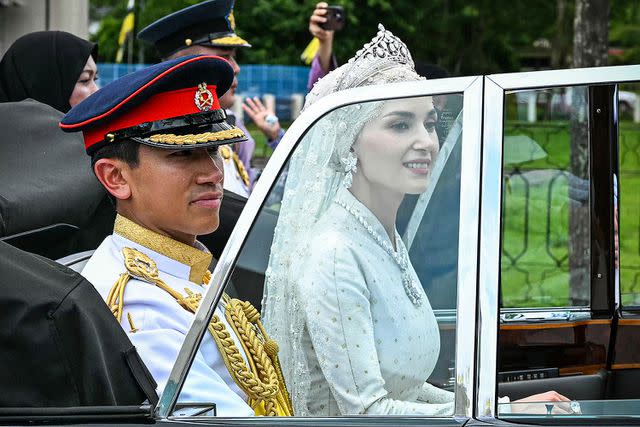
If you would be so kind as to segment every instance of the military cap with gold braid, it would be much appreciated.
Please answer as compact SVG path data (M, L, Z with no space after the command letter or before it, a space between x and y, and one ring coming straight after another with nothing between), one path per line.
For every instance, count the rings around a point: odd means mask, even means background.
M86 151L90 155L107 144L114 144L127 139L158 148L173 149L185 149L206 148L220 145L246 141L246 137L241 129L226 122L226 113L220 107L218 99L228 90L234 78L233 69L225 59L215 56L204 55L200 56L187 56L160 63L127 75L105 86L74 107L63 118L59 126L66 132L83 131Z
M235 21L233 13L234 0L209 0L180 10L156 21L139 32L137 37L144 41L154 44L163 58L165 58L182 49L194 45L201 45L227 48L242 47L252 47L249 43L235 33Z

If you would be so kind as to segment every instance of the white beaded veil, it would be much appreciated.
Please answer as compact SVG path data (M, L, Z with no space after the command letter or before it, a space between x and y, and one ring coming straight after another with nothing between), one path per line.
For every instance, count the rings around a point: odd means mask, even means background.
M305 317L300 301L313 296L300 295L297 281L305 267L308 251L308 233L332 202L338 189L346 178L350 167L349 152L364 124L376 117L385 102L379 101L346 106L330 113L314 125L297 148L290 161L288 174L266 274L265 287L262 309L264 323L271 337L278 342L280 349L279 356L284 376L292 401L295 416L308 415L307 398L309 387L309 371L302 341L305 333ZM396 82L422 80L415 72L412 58L405 44L379 24L379 30L376 36L359 51L349 62L330 73L318 82L307 96L305 108L324 96L337 91L363 86Z

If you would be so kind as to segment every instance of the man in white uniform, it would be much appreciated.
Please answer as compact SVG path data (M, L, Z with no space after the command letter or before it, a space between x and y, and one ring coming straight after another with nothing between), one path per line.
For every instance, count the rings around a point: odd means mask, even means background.
M211 56L191 56L164 62L128 75L105 87L70 111L59 125L66 131L83 131L85 143L96 177L114 199L118 213L113 234L105 239L81 273L97 288L137 349L162 391L210 279L209 267L213 256L196 240L196 236L214 231L219 226L219 210L223 195L223 161L219 149L225 145L246 140L243 131L225 121L226 116L219 104L218 97L227 91L234 78L232 66L222 58ZM265 335L257 338L254 329L263 330L251 306L225 296L223 307L217 307L178 400L188 402L215 403L218 416L287 415L291 413L276 357L277 347Z

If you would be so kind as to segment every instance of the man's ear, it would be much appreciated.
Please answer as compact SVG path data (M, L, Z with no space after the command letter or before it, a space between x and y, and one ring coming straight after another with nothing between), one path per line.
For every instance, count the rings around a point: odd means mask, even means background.
M130 198L132 194L130 184L126 178L126 174L123 174L123 169L129 166L122 160L111 158L102 158L95 162L94 169L94 173L100 182L110 194L119 200L125 200Z

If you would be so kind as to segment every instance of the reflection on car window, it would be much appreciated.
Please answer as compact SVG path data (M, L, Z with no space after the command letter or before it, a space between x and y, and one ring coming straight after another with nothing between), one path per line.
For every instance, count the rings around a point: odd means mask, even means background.
M453 414L453 389L455 382L455 317L462 101L460 95L449 95L434 102L433 96L364 103L343 107L326 115L306 133L274 186L245 243L232 276L226 301L248 300L261 310L265 333L279 345L279 361L295 415L330 416L374 414L444 416ZM439 302L435 311L431 298Z
M554 89L518 92L506 95L503 162L503 213L501 267L501 295L503 307L551 307L586 306L589 302L590 243L589 224L589 165L587 91L586 87L570 87Z

